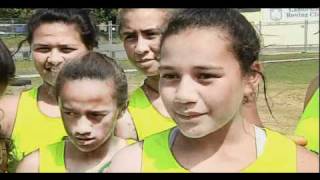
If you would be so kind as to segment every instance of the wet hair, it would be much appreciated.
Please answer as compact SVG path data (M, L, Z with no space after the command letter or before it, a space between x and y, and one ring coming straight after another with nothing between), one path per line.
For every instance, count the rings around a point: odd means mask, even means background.
M122 38L121 31L122 28L124 23L124 18L125 14L131 11L137 10L140 9L145 9L143 8L119 8L118 11L117 22L119 26L119 34L120 38ZM167 8L158 8L154 10L158 10L161 11L166 12L165 15L166 20L164 21L167 22L168 22L171 17L176 13L180 10L179 9ZM161 29L163 33L167 26L167 23L165 23L163 28L162 26Z
M8 84L10 80L14 77L15 73L15 65L12 57L9 50L0 38L0 90L4 90L5 88ZM0 93L2 93L1 91Z
M128 88L127 79L124 70L118 64L115 60L103 54L96 52L90 52L85 55L79 59L76 59L67 63L61 70L58 75L56 82L56 100L60 96L62 88L66 82L71 81L85 79L91 79L104 81L107 80L112 79L114 83L115 87L115 97L117 101L117 107L123 112L127 108L128 102Z
M17 50L15 53L18 52L23 43L26 41L30 44L32 43L35 30L40 26L45 23L53 23L60 22L68 24L72 24L76 25L76 27L80 35L82 41L86 47L86 48L90 50L98 46L97 33L98 32L95 20L90 14L89 9L62 8L61 9L51 8L46 9L37 9L33 15L30 18L27 24L27 36L24 40L19 43Z
M189 29L215 28L225 33L230 41L230 48L240 65L241 71L243 74L252 73L257 73L261 76L264 83L264 96L267 103L268 109L272 116L273 116L266 94L265 77L262 72L259 72L251 68L252 64L259 59L260 47L260 40L258 34L248 20L236 9L211 9L184 9L175 14L170 20L167 28L162 37L161 42L161 47L164 41L170 36L178 34Z

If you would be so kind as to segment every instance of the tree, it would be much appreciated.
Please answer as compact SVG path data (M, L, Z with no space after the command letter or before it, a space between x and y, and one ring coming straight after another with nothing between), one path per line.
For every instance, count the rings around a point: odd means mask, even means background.
M113 24L117 23L116 22L117 13L117 9L113 8L114 9L106 8L95 8L94 10L93 8L93 13L95 17L98 24L101 23L106 23L106 25L108 21L112 21Z
M33 9L27 8L0 8L0 18L3 19L11 19L15 18L16 19L21 19L19 20L23 22L17 22L20 23L25 23L24 21L29 18L32 14L33 13Z

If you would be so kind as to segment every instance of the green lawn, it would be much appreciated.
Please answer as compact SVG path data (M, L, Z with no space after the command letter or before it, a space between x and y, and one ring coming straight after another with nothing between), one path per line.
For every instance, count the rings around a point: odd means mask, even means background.
M289 54L285 54L269 55L262 55L260 56L260 60L264 61L269 60L276 60L287 59L291 59L308 58L318 58L319 60L319 53L291 53Z
M13 35L9 36L7 36L1 37L1 38L8 48L16 49L19 43L26 38L26 36L18 35L15 36ZM27 42L24 43L27 44Z
M304 61L292 62L276 63L272 63L264 64L264 73L267 79L267 82L272 83L278 83L299 84L304 84L309 83L310 80L315 77L316 74L319 73L319 60L313 60L311 61Z

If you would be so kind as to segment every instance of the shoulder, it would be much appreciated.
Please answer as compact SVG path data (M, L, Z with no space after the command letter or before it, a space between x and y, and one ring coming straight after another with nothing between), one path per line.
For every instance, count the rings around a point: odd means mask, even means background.
M108 172L139 172L141 171L142 153L142 148L143 142L137 142L122 149L112 157L110 168L108 168Z
M40 159L39 155L39 151L37 150L28 155L18 164L16 172L39 172L39 157Z
M13 129L14 123L16 116L17 111L20 97L20 95L15 95L17 96L5 96L1 98L0 103L0 109L2 112L0 113L3 113L3 119L0 120L2 130L5 135L9 137L11 134Z
M128 110L126 110L120 119L118 119L115 130L115 135L122 138L127 139L132 139L137 140L137 135L134 123L130 114Z
M319 172L319 155L316 154L309 151L303 147L298 145L297 146L297 171L300 172Z

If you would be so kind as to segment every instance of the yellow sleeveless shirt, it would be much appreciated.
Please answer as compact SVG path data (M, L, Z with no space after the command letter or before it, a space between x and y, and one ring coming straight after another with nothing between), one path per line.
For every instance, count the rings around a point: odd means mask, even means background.
M265 128L267 138L265 144L263 152L249 167L244 168L242 172L297 172L296 148L296 144L292 141L284 136L276 132L266 129ZM144 140L143 146L142 165L142 172L177 172L183 173L190 172L181 166L175 159L170 149L169 144L169 138L171 129L162 132L148 137Z
M39 148L40 159L39 172L42 173L63 173L67 172L67 170L65 164L65 140L63 140L53 144L47 145ZM110 167L111 161L105 163L101 166L97 172L104 172L106 168ZM131 144L133 142L127 140L127 144Z
M298 121L297 126L295 132L296 135L305 137L307 139L307 143L306 147L310 150L319 154L319 103L319 88L318 88L310 100L305 109L300 120Z
M52 118L47 116L40 112L37 102L38 88L34 88L27 91L22 92L21 95L18 106L17 113L12 135L12 139L14 144L14 155L16 156L17 160L21 160L24 156L37 149L41 146L54 143L60 141L63 137L67 135L64 128L63 123L61 118Z
M136 89L130 97L129 102L128 110L134 123L138 137L138 141L142 141L145 137L158 133L176 126L175 122L170 118L165 117L158 112L153 106L152 104L147 97L141 87L137 89Z

